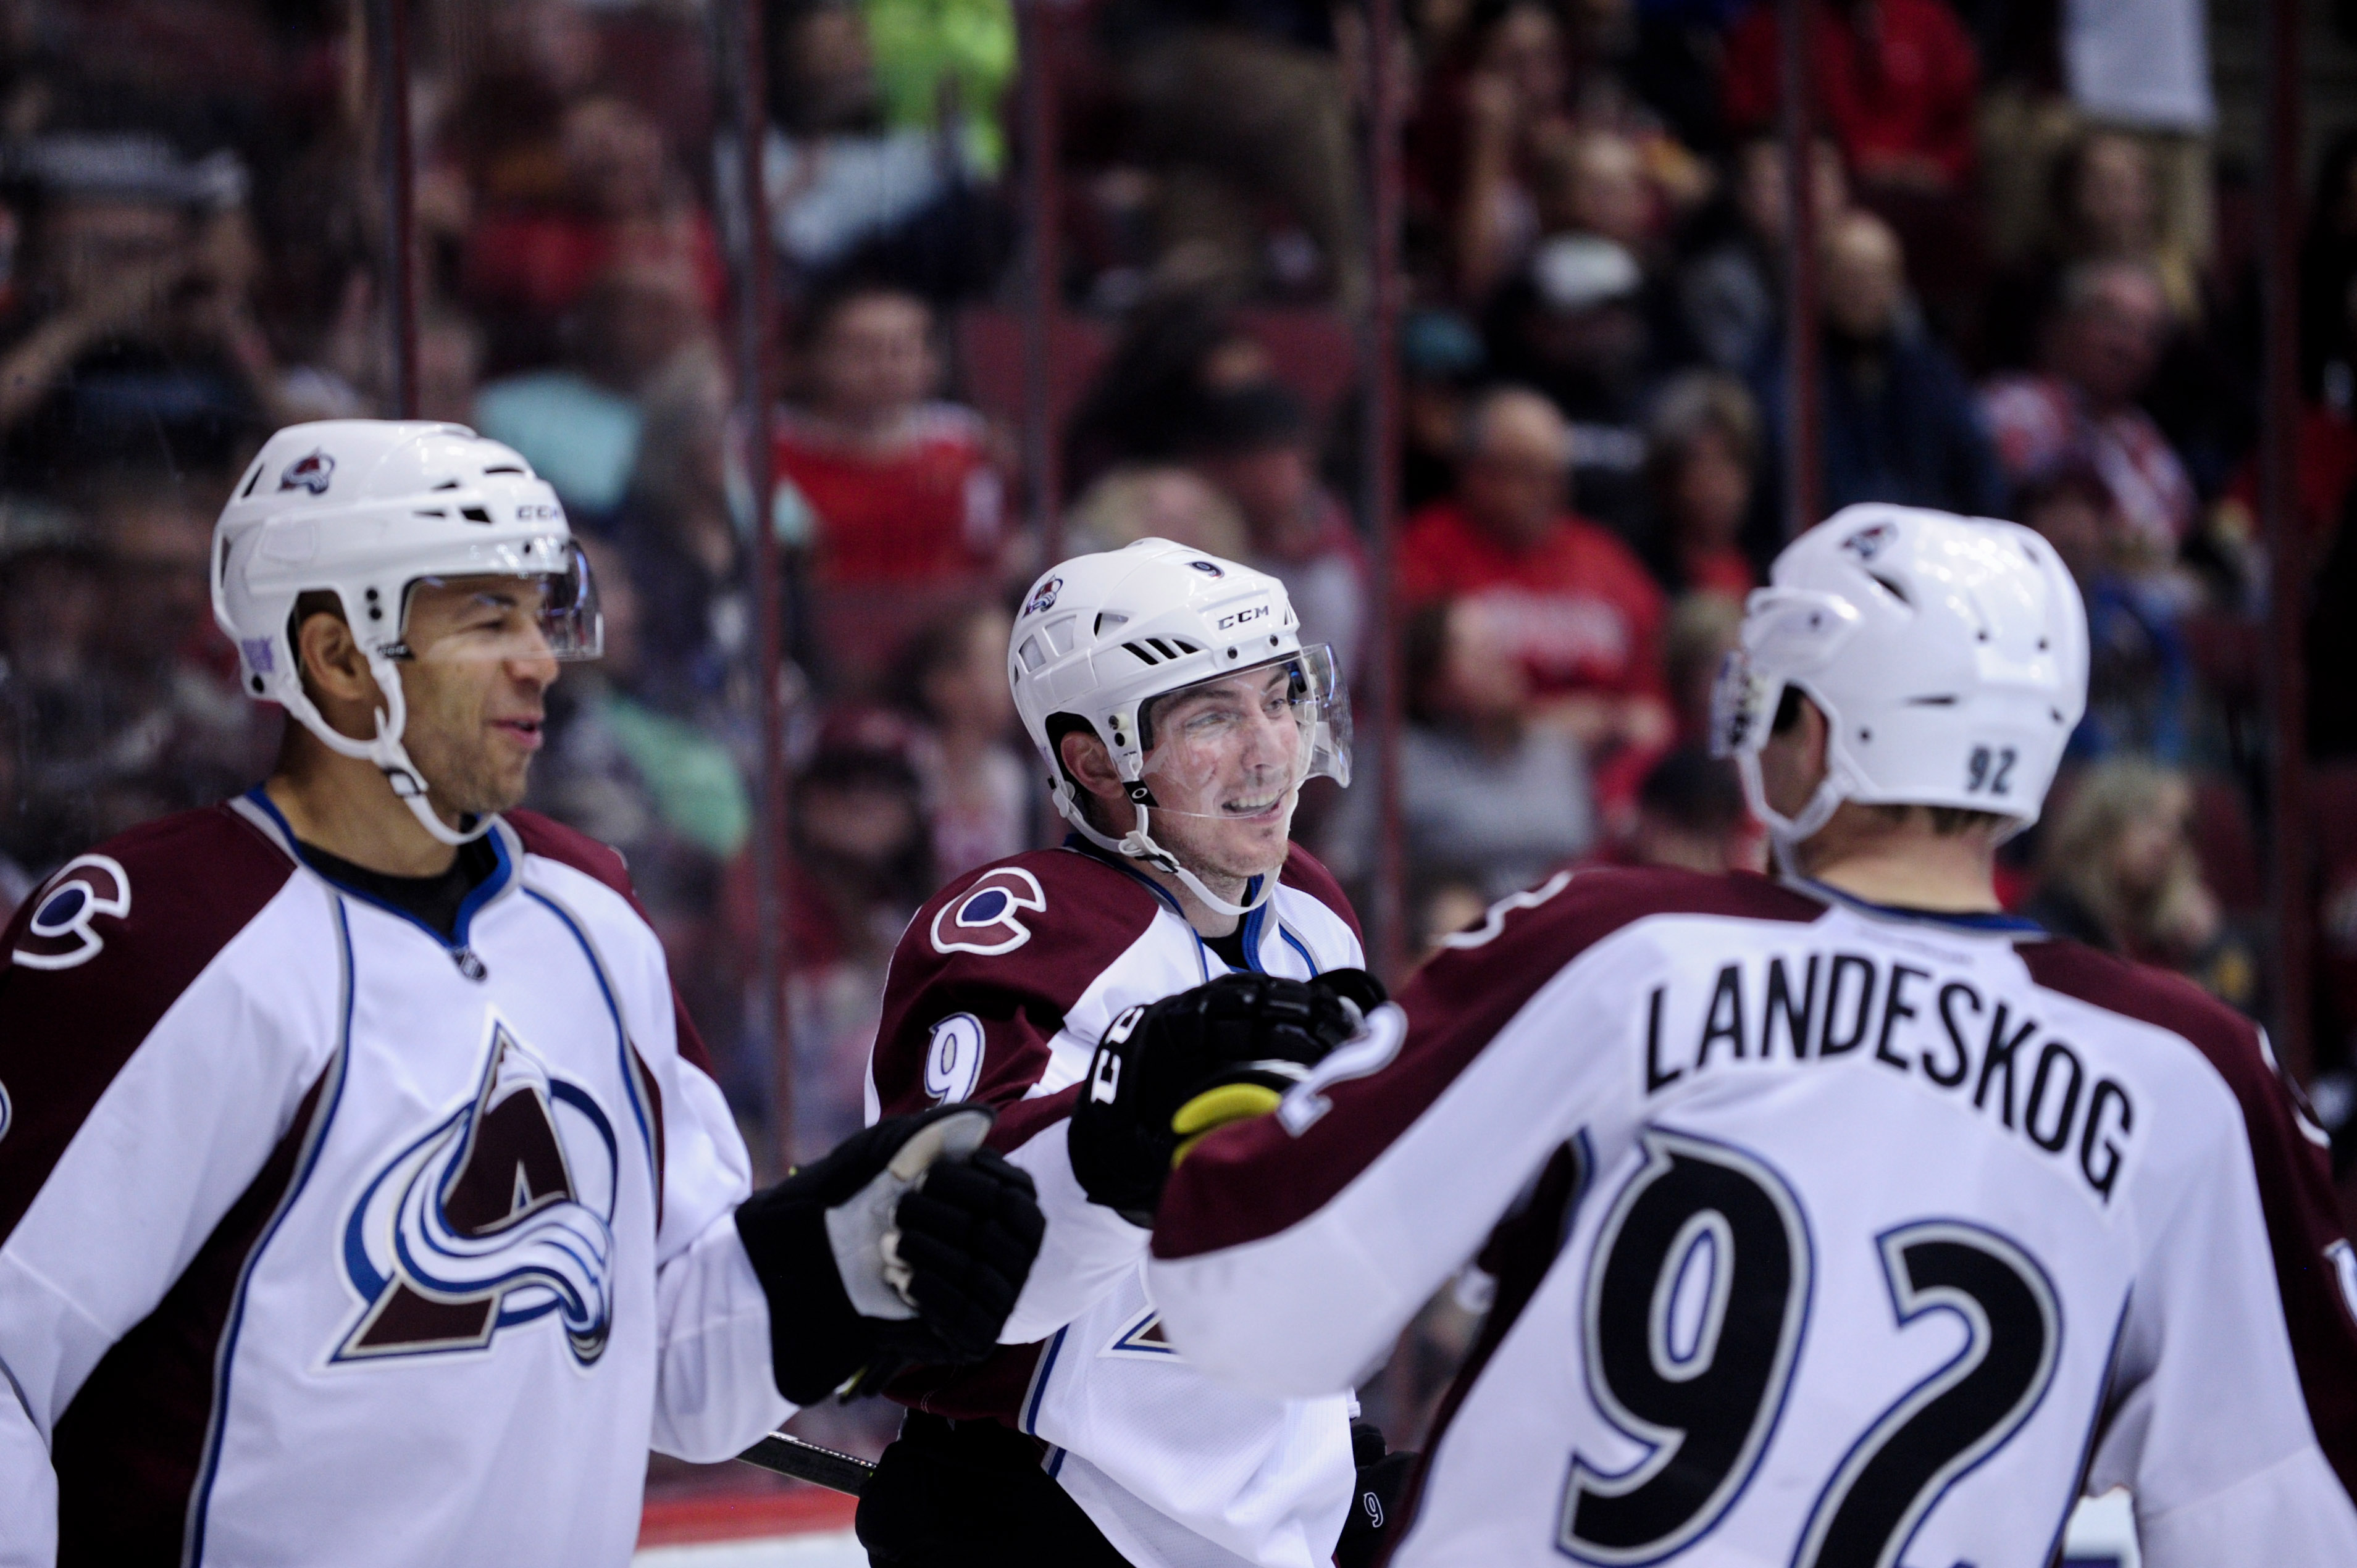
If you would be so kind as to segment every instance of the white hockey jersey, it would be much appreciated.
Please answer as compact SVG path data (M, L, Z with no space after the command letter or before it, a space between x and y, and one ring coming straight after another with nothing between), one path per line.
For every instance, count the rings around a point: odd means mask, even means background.
M1069 1168L1066 1121L1098 1037L1122 1010L1188 989L1230 968L1191 929L1168 894L1139 874L1080 847L1019 855L957 878L917 914L893 957L870 1074L870 1118L969 1098L1000 1108L991 1142L1033 1176L1048 1224L1040 1255L1002 1337L1008 1348L977 1369L909 1375L888 1391L904 1402L942 1416L995 1419L1041 1440L1043 1464L1119 1552L1142 1568L1325 1568L1355 1492L1348 1398L1269 1399L1206 1380L1166 1339L1145 1286L1146 1232L1087 1200ZM1297 978L1364 961L1348 904L1322 865L1296 847L1268 903L1244 919L1243 950L1256 968Z
M2182 982L2055 940L2005 917L1916 918L1753 877L1603 870L1560 876L1495 908L1267 1117L1212 1134L1174 1173L1157 1222L1149 1283L1177 1344L1212 1372L1275 1392L1340 1388L1477 1249L1497 1299L1435 1440L1396 1565L1731 1563L1846 1568L2048 1563L2081 1486L2133 1487L2147 1564L2357 1564L2357 1516L2318 1446L2299 1371L2322 1413L2344 1411L2357 1379L2357 1321L2334 1276L2341 1235L2322 1161L2252 1026ZM2290 1251L2280 1294L2259 1170L2314 1213L2275 1230Z
M454 943L403 913L328 882L296 857L285 824L260 793L149 824L71 862L24 905L0 953L0 1564L625 1564L636 1538L648 1447L703 1460L733 1455L789 1412L771 1382L767 1306L731 1218L748 1188L746 1154L673 995L658 940L631 902L619 855L562 826L521 811L495 824L496 871L463 906Z

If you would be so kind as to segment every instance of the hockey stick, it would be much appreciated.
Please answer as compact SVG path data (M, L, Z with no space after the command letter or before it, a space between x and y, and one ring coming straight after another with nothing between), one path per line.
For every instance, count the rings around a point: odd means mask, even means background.
M780 1432L770 1434L738 1455L739 1460L770 1471L856 1497L877 1469L874 1463L823 1447Z

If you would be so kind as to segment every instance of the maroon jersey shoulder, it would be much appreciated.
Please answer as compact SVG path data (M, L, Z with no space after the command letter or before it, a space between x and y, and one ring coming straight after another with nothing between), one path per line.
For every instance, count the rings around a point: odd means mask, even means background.
M1299 843L1289 846L1286 859L1279 874L1280 884L1306 893L1318 899L1343 920L1363 947L1364 936L1359 918L1338 881L1325 865Z
M516 832L526 852L566 865L587 875L638 905L625 859L619 851L571 827L537 812L519 810L501 813L502 818Z
M1757 875L1709 875L1670 867L1604 867L1556 873L1545 882L1493 904L1480 923L1456 937L1417 976L1444 1007L1479 1000L1500 1025L1555 972L1590 948L1644 918L1670 915L1706 916L1809 923L1826 913L1826 905Z
M958 1096L1007 1107L1021 1100L1048 1065L1049 1047L1067 1012L1093 982L1143 936L1164 906L1152 886L1140 876L1089 854L1048 849L1008 857L954 878L920 908L901 937L888 969L872 1067L875 1086L887 1113L914 1109L941 1098L952 1082ZM969 1020L978 1072L934 1073L937 1083L927 1086L927 1058L936 1027L963 1015ZM959 1049L953 1037L944 1039L945 1061Z
M1060 1013L1145 932L1164 905L1145 878L1085 853L1057 848L1011 856L955 877L922 907L901 937L892 961L891 987L1015 992L1055 1004Z
M2277 1076L2261 1052L2256 1025L2180 974L2133 961L2071 940L2052 938L2017 944L2017 952L2038 985L2111 1012L2163 1028L2187 1040L2208 1060L2243 1101L2252 1090L2280 1090Z
M0 1236L7 1235L103 1090L174 1003L294 875L296 865L276 843L227 806L172 815L135 828L66 863L25 900L0 938L0 1080L8 1090L7 1139L0 1146Z
M625 898L640 920L654 931L654 923L637 898L623 854L607 844L541 813L520 810L500 813L528 854L562 864L588 875ZM709 1076L716 1074L712 1058L673 983L677 1055Z
M2341 1284L2333 1253L2348 1246L2347 1223L2334 1189L2325 1149L2301 1090L2279 1069L2255 1025L2181 976L2136 963L2064 940L2018 943L2017 950L2038 985L2176 1034L2201 1054L2230 1089L2242 1111L2287 1330L2319 1443L2346 1487L2357 1496L2357 1307Z

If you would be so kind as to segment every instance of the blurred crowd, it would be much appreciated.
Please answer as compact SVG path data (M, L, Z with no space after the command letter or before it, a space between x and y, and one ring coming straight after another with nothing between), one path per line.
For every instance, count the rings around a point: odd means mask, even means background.
M2047 536L2078 578L2093 626L2093 700L2045 822L2007 849L2007 896L2057 931L2180 970L2238 1006L2266 1013L2265 627L2308 617L2309 742L2319 764L2318 864L2318 1111L2339 1129L2357 1101L2357 132L2325 145L2305 216L2300 507L2314 600L2274 606L2255 518L2258 331L2252 170L2218 153L2202 0L1811 0L1807 37L1822 130L1804 170L1818 257L1818 453L1795 453L1784 374L1789 212L1774 6L1740 0L1408 0L1389 76L1405 130L1396 631L1405 722L1397 750L1413 950L1423 950L1505 892L1583 863L1763 868L1765 844L1706 737L1711 680L1791 517L1787 464L1812 461L1824 508L1883 499L2016 519ZM516 446L560 491L604 587L607 655L559 682L533 803L621 848L757 1147L823 1147L856 1124L884 963L908 916L949 875L1045 840L1049 813L1004 680L1009 605L1042 563L1034 521L1052 498L1068 551L1161 535L1271 570L1361 686L1375 663L1359 313L1369 299L1360 144L1372 70L1361 0L1078 0L1047 8L1059 140L1050 499L1024 489L1016 20L1007 0L770 0L764 234L748 234L737 142L711 68L725 8L694 0L417 0L414 20L419 407ZM0 909L97 838L244 787L267 768L278 717L242 699L204 586L211 515L264 435L295 420L392 412L384 153L361 8L334 0L0 0ZM758 991L756 540L772 529L788 568L792 1129L770 1126L779 1062ZM740 417L730 282L748 243L766 245L779 298L767 428ZM1357 788L1305 800L1299 834L1363 893L1382 857L1365 721ZM752 442L767 442L775 491L754 496Z

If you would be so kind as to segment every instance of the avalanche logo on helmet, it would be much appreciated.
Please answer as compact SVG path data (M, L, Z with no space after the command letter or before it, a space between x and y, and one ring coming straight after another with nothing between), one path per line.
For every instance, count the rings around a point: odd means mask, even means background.
M1041 585L1023 607L1022 615L1028 616L1046 611L1053 607L1063 585L1062 577L1051 575Z
M116 860L102 854L85 854L69 863L40 894L26 932L12 955L15 962L35 970L62 970L77 966L95 957L105 945L91 922L102 914L122 919L131 908L131 889L126 872Z
M587 1090L553 1075L493 1012L483 1076L475 1097L399 1154L364 1189L346 1225L342 1251L346 1274L366 1306L329 1357L331 1362L485 1349L499 1333L554 1315L560 1318L572 1355L583 1366L599 1359L610 1332L618 1145L611 1122Z
M983 956L994 956L1011 951L1029 941L1032 933L1017 911L1043 912L1047 907L1044 892L1035 875L1020 867L1004 866L985 873L966 892L937 912L931 928L931 943L939 953L968 952Z
M1844 539L1840 547L1855 554L1861 563L1869 562L1899 539L1899 530L1893 523L1878 522L1862 529Z
M334 458L320 448L289 465L282 473L278 488L281 492L300 488L316 497L324 494L329 486L335 465Z

